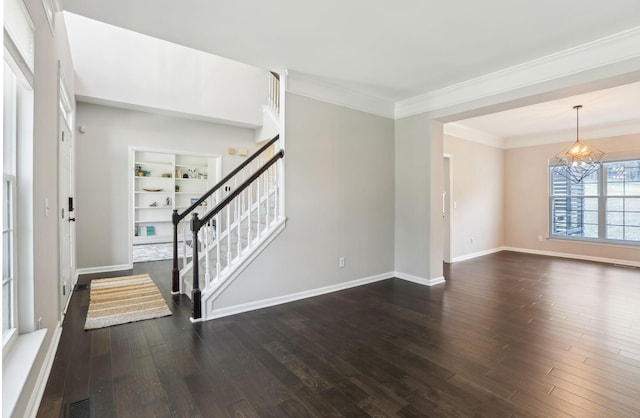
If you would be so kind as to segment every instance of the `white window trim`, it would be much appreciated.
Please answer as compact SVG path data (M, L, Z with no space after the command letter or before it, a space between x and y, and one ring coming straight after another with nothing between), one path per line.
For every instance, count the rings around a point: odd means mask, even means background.
M598 202L598 238L555 234L553 232L553 199L558 196L553 195L553 186L552 165L549 165L547 173L548 177L548 238L553 240L579 242L583 243L604 244L626 247L640 247L640 241L612 239L606 237L607 218L606 203L608 198L640 198L640 195L625 196L611 195L607 195L607 187L606 172L604 165L610 163L632 161L639 161L640 157L635 155L631 156L612 156L603 160L598 171L598 195L563 196L561 197L576 198L595 198Z
M11 297L11 307L12 307L10 327L5 332L3 329L3 354L10 349L13 342L17 335L18 302L17 287L17 279L18 272L16 247L17 249L16 195L16 177L10 174L4 172L3 177L3 181L9 181L10 185L11 203L11 218L8 230L12 232L10 233L11 249L11 266L10 279L12 288ZM3 287L4 285L4 271L3 273ZM3 236L5 231L3 227ZM4 247L4 239L2 244Z

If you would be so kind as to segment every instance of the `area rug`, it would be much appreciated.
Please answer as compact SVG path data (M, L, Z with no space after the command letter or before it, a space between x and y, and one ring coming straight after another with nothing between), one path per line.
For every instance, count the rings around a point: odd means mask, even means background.
M90 302L84 329L88 330L171 315L170 311L159 290L148 274L92 280L90 294Z

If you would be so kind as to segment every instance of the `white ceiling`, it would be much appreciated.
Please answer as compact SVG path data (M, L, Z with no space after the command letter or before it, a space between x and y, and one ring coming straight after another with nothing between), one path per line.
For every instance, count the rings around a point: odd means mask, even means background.
M273 70L287 69L366 95L395 102L445 87L571 48L640 26L640 2L636 0L611 0L605 3L595 0L540 0L533 2L515 2L511 0L455 0L443 1L405 0L394 2L386 0L325 0L321 2L308 2L297 0L244 1L232 0L192 0L188 2L169 0L62 0L63 8L74 13L252 65ZM501 138L515 138L539 134L542 128L558 131L576 123L572 107L578 99L584 107L580 122L598 124L640 119L640 107L635 100L640 90L635 86L631 97L627 89L617 89L580 98L549 103L459 122Z

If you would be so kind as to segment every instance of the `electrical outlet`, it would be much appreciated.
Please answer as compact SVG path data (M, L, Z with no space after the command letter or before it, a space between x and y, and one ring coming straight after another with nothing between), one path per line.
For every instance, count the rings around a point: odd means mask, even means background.
M344 257L340 257L339 259L339 263L338 263L340 268L343 268L345 265L345 259Z

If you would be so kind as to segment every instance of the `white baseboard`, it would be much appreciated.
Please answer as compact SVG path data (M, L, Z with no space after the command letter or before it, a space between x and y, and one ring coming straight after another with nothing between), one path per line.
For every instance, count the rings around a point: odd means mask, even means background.
M62 332L62 327L59 321L56 327L43 364L38 377L36 385L28 404L25 416L35 418L37 414L52 368Z
M90 274L110 272L116 271L127 270L131 270L134 266L131 264L124 264L120 265L102 266L96 267L84 268L80 268L76 270L76 282L78 276L85 274Z
M376 282L394 277L394 273L390 272L369 277L355 280L310 290L282 296L262 300L233 306L224 308L214 309L209 312L206 320L219 318L246 312L295 301L325 294Z
M400 272L393 272L394 276L400 279L427 286L432 286L440 284L445 283L445 278L442 276L435 278L428 279L409 274Z
M502 251L506 249L505 247L499 247L487 250L469 254L457 257L452 258L451 263L454 263L467 260L495 253Z
M513 247L503 247L503 250L540 255L563 258L575 259L579 260L599 262L603 263L629 266L636 267L640 267L640 262L628 260L606 258L600 257L596 257L578 254L564 253L530 249Z

